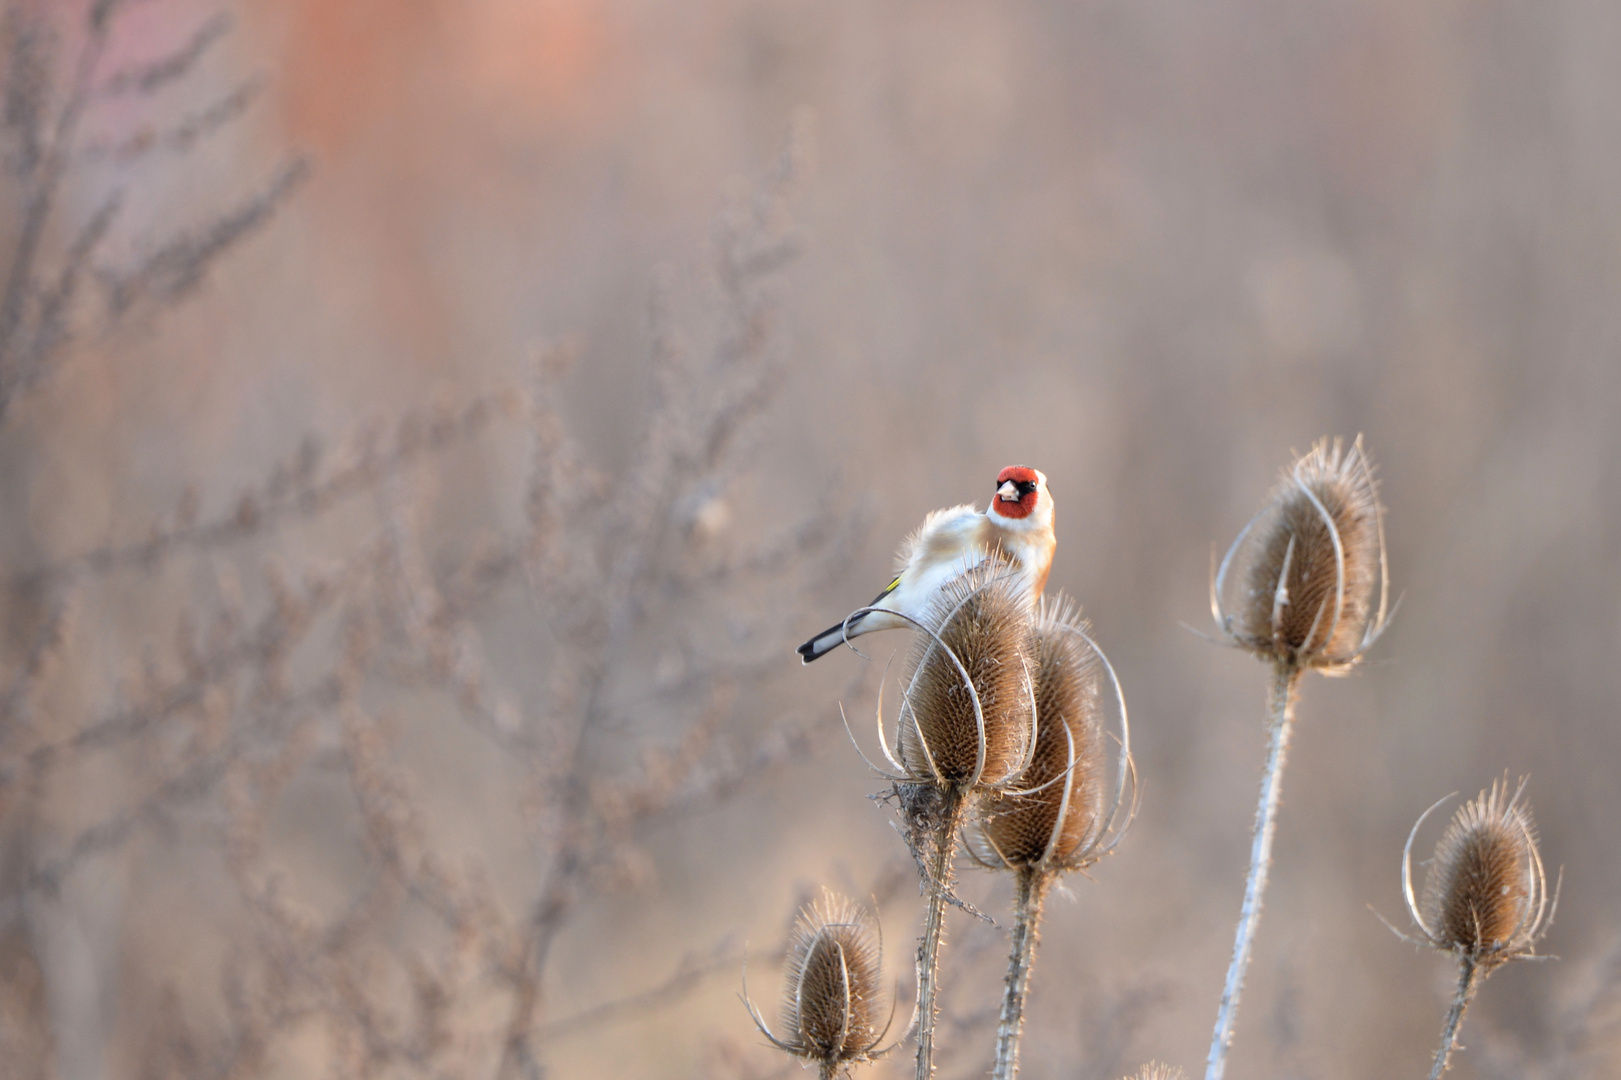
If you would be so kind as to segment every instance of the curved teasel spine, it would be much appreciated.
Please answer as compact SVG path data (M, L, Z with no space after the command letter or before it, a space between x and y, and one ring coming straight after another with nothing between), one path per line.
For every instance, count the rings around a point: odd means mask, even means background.
M1284 472L1266 507L1241 530L1211 578L1211 607L1218 630L1230 643L1271 661L1338 674L1348 670L1382 634L1391 614L1383 519L1373 465L1360 436L1347 449L1341 440L1322 439ZM1229 575L1242 554L1244 586L1235 611L1228 612L1224 598Z
M1092 638L1090 626L1071 602L1063 597L1039 606L1032 632L1037 729L1034 749L1016 787L998 792L983 802L971 839L971 853L978 863L994 869L1038 869L1051 874L1084 868L1115 849L1135 810L1135 777L1130 748L1129 718L1114 669ZM1109 737L1103 721L1103 680L1118 704L1121 728L1112 778L1108 760Z
M969 841L969 853L984 867L1009 870L1015 875L1015 916L993 1074L999 1080L1016 1077L1024 1011L1046 893L1059 874L1087 866L1113 851L1128 828L1135 809L1136 786L1130 751L1129 720L1115 673L1075 607L1063 599L1040 605L1033 629L1037 731L1034 749L1018 790L1005 791L983 801ZM1110 777L1101 693L1105 675L1118 702L1120 721L1119 748Z
M1285 471L1266 506L1242 529L1217 566L1213 558L1209 601L1219 635L1228 644L1249 651L1272 666L1268 751L1254 827L1250 865L1230 962L1207 1059L1206 1080L1222 1080L1269 875L1281 788L1301 674L1310 669L1334 676L1348 671L1382 634L1392 613L1383 519L1372 462L1359 436L1348 449L1341 440L1322 439ZM1234 574L1245 584L1231 612L1226 601L1229 578Z
M918 949L918 1080L932 1077L939 951L944 931L944 908L953 891L953 856L972 801L1012 785L1030 762L1034 746L1035 705L1028 585L1000 551L977 553L958 575L941 588L922 621L900 614L918 629L909 675L905 678L894 747L884 729L881 694L877 721L883 752L893 772L873 767L893 782L907 842L919 866L927 899L925 922Z
M828 1080L850 1064L873 1061L892 1050L894 1044L880 1048L893 1018L893 1010L880 1028L882 1008L882 940L872 916L852 901L826 891L820 900L802 909L794 927L787 957L779 1033L774 1033L744 992L744 1000L757 1027L776 1048L818 1065L822 1079Z
M918 635L900 713L896 753L908 779L929 784L991 791L1012 781L1028 763L1032 745L1031 622L1020 576L1004 561L993 556L950 581L937 593L927 618L934 635Z
M1546 933L1557 910L1558 880L1551 896L1529 807L1522 801L1525 785L1523 778L1511 793L1506 775L1459 808L1439 840L1421 894L1415 899L1412 883L1411 850L1419 828L1430 815L1453 796L1443 798L1424 812L1411 830L1403 854L1402 878L1404 898L1418 936L1396 933L1407 941L1452 954L1459 963L1459 982L1443 1028L1441 1041L1430 1076L1436 1080L1446 1071L1464 1014L1483 980L1498 967L1513 960L1537 958L1536 945Z

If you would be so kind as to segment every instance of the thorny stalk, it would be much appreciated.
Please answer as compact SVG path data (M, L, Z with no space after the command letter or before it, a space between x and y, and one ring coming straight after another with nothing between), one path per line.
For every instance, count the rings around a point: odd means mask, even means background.
M1227 974L1207 1062L1206 1080L1222 1080L1233 1035L1239 1001L1251 955L1269 873L1282 776L1294 715L1294 704L1302 668L1283 660L1275 661L1270 701L1269 750L1260 792L1248 876L1231 962Z
M1468 952L1460 952L1460 974L1458 986L1441 1034L1441 1039L1429 1080L1438 1080L1448 1068L1449 1060L1463 1016L1477 989L1481 980L1480 966Z
M1039 930L1046 894L1054 876L1040 866L1020 869L1015 876L1015 910L1008 972L1004 980L1004 993L999 1022L997 1047L993 1073L994 1080L1012 1080L1018 1074L1018 1056L1030 976L1039 940Z
M941 788L942 803L932 839L933 848L926 866L929 877L924 884L927 891L927 903L924 927L917 953L918 1004L916 1074L917 1080L931 1080L934 1069L933 1051L938 1014L939 951L942 943L944 909L951 894L954 877L953 858L966 811L967 791L958 785L946 785Z

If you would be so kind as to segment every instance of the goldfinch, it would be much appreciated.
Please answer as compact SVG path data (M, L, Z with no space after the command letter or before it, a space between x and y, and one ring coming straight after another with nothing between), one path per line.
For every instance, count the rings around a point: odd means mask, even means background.
M907 620L886 612L893 611L921 620L938 589L998 549L1028 581L1031 604L1043 593L1056 545L1053 523L1053 504L1043 472L1023 466L1010 466L1000 471L991 503L982 514L971 503L934 511L902 544L896 556L897 575L867 607L883 609L864 613L821 632L796 650L807 665L849 639L873 631L911 626Z

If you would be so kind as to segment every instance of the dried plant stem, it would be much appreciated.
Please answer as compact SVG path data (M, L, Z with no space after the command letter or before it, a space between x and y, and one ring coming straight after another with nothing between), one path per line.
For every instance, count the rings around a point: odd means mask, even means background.
M943 801L935 827L931 855L926 867L929 879L924 882L928 897L926 919L917 954L918 1014L916 1080L931 1080L933 1072L933 1046L937 1015L937 985L940 944L942 940L944 908L951 891L953 876L952 861L966 809L967 790L953 784L944 786L942 794Z
M1289 660L1276 661L1270 703L1270 735L1268 757L1259 799L1250 866L1232 959L1228 970L1207 1063L1206 1080L1222 1080L1246 970L1250 960L1268 878L1283 769L1293 721L1294 705L1299 679L1304 669Z
M999 1021L997 1049L993 1071L993 1080L1012 1080L1017 1075L1019 1043L1022 1032L1024 1006L1028 991L1030 974L1039 940L1039 927L1047 891L1053 876L1041 867L1027 867L1019 870L1015 877L1015 916L1008 973L1004 982L1004 997Z
M1460 977L1457 991L1446 1020L1441 1040L1429 1080L1438 1080L1448 1068L1449 1058L1456 1041L1457 1035L1463 1016L1483 977L1484 973L1473 957L1464 952L1460 960Z

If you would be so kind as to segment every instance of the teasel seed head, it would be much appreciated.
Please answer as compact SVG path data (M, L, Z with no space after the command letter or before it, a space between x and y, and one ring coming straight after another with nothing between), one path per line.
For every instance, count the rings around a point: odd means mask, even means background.
M890 1025L882 1022L882 942L871 914L850 900L828 891L822 898L801 910L790 941L785 975L780 1036L773 1033L745 995L745 1002L759 1030L779 1049L822 1065L826 1076L837 1065L874 1060L893 1047L878 1048Z
M1510 960L1535 956L1535 947L1551 923L1557 904L1557 885L1551 898L1529 808L1521 801L1524 780L1511 793L1506 775L1457 811L1439 841L1419 899L1415 903L1411 881L1411 846L1419 826L1445 799L1431 807L1415 824L1404 853L1403 883L1409 911L1426 945L1467 957L1486 971Z
M1139 1070L1126 1080L1184 1080L1185 1076L1184 1072L1179 1068L1156 1062L1151 1062L1142 1066Z
M1037 737L1029 765L1017 780L1016 789L999 793L983 803L968 849L977 861L992 868L1063 870L1082 868L1111 851L1131 819L1121 816L1128 786L1136 793L1129 755L1129 733L1122 699L1123 737L1111 806L1107 732L1104 726L1102 691L1104 676L1113 674L1090 636L1090 628L1076 606L1063 597L1039 605L1032 628Z
M898 752L907 779L916 782L966 790L992 788L1007 784L1023 769L1030 757L1033 689L1033 656L1030 612L1020 575L1006 560L992 556L941 587L925 620L929 632L917 634L913 662L900 713Z
M1360 436L1347 451L1340 439L1321 439L1283 475L1267 507L1248 524L1226 554L1212 580L1212 609L1219 629L1232 642L1274 662L1336 674L1348 670L1382 632L1388 616L1388 580L1381 508L1373 468ZM1225 612L1222 595L1234 558L1242 550L1247 557L1240 571L1244 586L1235 613Z

